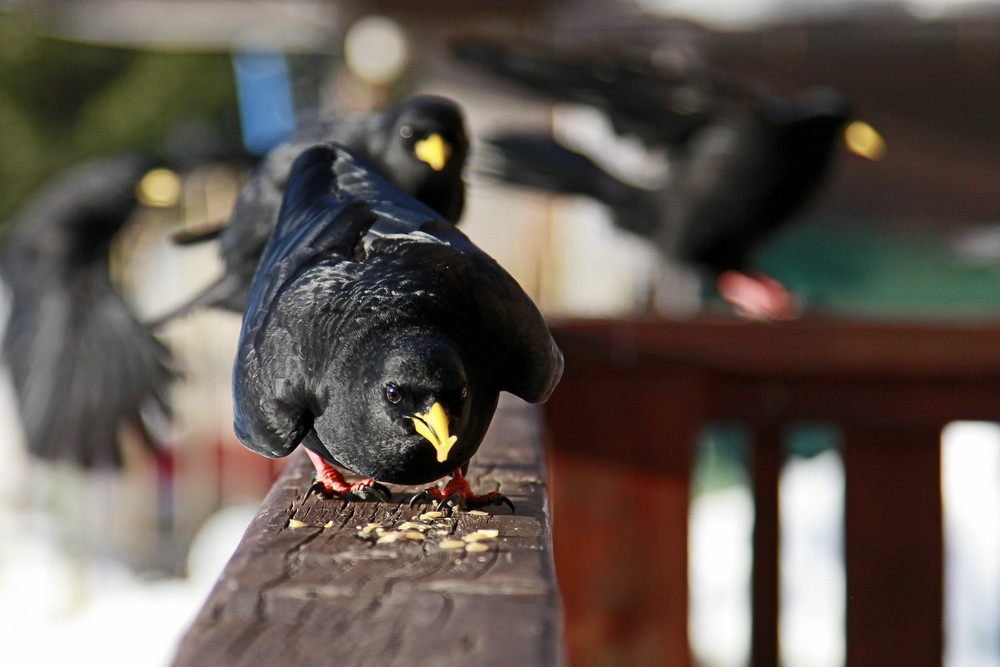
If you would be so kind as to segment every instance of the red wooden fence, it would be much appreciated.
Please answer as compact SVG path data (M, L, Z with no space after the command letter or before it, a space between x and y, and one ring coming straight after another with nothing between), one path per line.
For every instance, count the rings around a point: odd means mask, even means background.
M566 358L566 375L547 408L552 456L555 556L567 621L568 652L573 665L641 664L690 665L687 637L687 519L692 450L699 427L709 420L740 420L749 424L754 435L753 471L756 514L754 534L752 664L778 664L778 480L782 461L780 435L784 425L797 419L834 421L843 432L846 479L845 554L847 577L847 662L851 667L942 664L943 549L940 468L940 432L948 422L961 419L1000 420L1000 326L810 321L776 325L725 321L580 321L557 324L553 329Z

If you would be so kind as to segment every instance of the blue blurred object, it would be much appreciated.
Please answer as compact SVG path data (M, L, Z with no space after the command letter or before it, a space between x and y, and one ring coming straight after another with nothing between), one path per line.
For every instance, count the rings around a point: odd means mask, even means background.
M294 112L287 63L283 54L253 50L234 53L234 64L239 100L244 145L250 153L261 155L291 136L295 127Z

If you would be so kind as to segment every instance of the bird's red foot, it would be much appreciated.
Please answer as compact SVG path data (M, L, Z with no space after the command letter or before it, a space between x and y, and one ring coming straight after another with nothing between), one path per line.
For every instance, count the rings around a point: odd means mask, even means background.
M346 500L358 499L363 500L374 500L389 501L391 494L387 487L371 479L363 479L355 483L348 483L337 469L310 450L306 451L316 470L313 475L313 480L303 496L303 501L314 492L332 496L337 496Z
M753 319L784 321L797 319L801 314L801 309L797 301L779 281L763 274L750 275L736 271L727 271L720 276L717 282L717 290L724 299L734 305L741 314Z
M414 495L409 502L410 508L419 503L437 500L437 511L449 506L474 509L494 505L501 505L505 504L510 507L511 511L515 511L514 505L508 497L498 492L492 492L481 495L475 495L460 469L456 469L452 478L443 490L436 487L426 489Z

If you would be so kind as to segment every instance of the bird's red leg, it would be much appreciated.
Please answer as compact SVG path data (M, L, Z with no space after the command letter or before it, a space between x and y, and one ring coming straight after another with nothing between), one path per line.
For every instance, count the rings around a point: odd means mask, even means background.
M335 495L345 499L370 499L377 495L384 496L379 499L388 500L391 494L386 487L371 479L366 478L352 484L347 482L337 469L311 450L305 449L316 470L314 481L305 493L306 497L313 491L323 491L331 495Z
M738 308L741 313L753 319L788 321L800 317L801 310L796 300L779 281L763 274L751 275L736 271L727 271L720 276L717 282L717 288L720 296Z
M509 506L511 511L515 510L513 503L504 495L498 492L492 492L481 495L474 494L468 482L462 473L461 469L456 469L452 474L452 478L442 490L436 487L431 487L415 495L410 501L410 507L423 500L432 499L438 500L438 510L450 504L468 508L474 508L505 504Z

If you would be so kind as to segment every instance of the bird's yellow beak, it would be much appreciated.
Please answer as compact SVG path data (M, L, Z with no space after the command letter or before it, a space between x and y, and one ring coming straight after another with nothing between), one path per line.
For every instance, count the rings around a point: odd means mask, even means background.
M434 133L426 138L415 143L414 147L414 151L417 158L426 163L435 171L441 171L444 167L450 157L452 149L450 145L446 142L440 134Z
M884 158L887 150L886 142L879 132L869 124L862 121L854 121L847 126L844 133L844 139L848 149L855 154L873 161L878 161Z
M446 461L450 450L457 440L457 436L449 434L447 413L439 402L435 402L430 411L424 414L418 414L409 417L414 423L415 430L432 444L436 451L438 463Z

